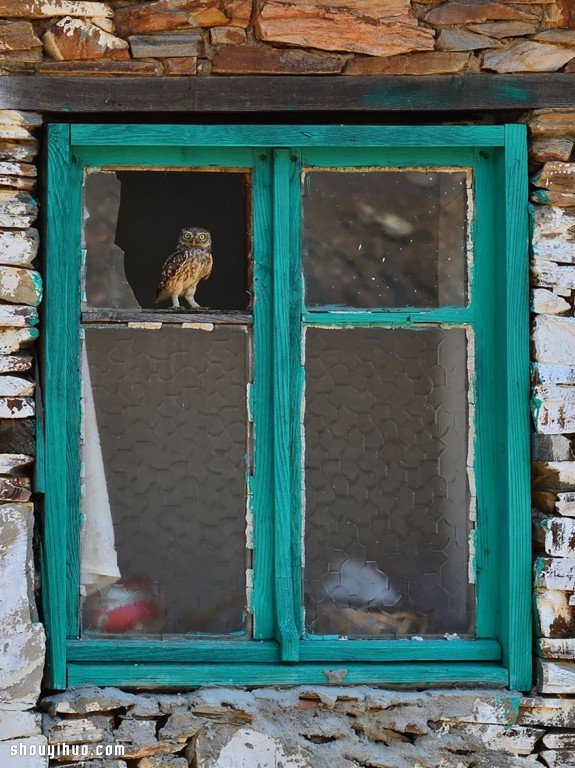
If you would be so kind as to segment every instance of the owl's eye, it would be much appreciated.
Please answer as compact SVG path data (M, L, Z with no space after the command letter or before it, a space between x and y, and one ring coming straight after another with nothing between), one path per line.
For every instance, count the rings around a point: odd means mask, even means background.
M198 238L200 241L204 241L206 238L205 234L200 234L199 233Z
M192 238L192 234L188 232L189 233L185 233L184 238L186 240L191 240Z

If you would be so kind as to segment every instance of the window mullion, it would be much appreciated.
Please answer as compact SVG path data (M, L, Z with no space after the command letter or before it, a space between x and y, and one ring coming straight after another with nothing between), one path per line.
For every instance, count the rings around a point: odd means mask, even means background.
M290 219L290 182L295 166L288 149L278 149L274 151L273 172L273 398L274 454L275 584L275 635L281 646L281 657L283 661L296 661L299 657L299 633L296 625L294 605L292 526L293 504L291 486L293 456L290 447L292 392L290 369L290 298L293 287L290 283L290 255L292 251Z

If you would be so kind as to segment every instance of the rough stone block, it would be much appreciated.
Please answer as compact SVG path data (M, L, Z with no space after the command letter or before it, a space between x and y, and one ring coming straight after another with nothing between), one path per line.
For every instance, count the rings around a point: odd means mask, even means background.
M29 478L13 477L7 478L0 478L0 502L10 501L15 502L28 502L31 496L31 484Z
M169 717L164 727L160 730L159 735L160 740L166 740L180 743L184 743L197 734L206 723L206 719L199 717L193 712L176 712Z
M7 53L17 51L27 51L36 48L40 49L42 45L40 39L36 36L32 23L25 21L19 22L0 22L0 53Z
M25 711L0 711L0 741L16 739L21 739L32 736L41 735L41 719L39 714Z
M538 26L537 22L515 21L494 21L477 24L471 24L467 26L470 31L497 39L527 36L537 32Z
M0 645L2 652L0 659L0 708L17 710L33 708L40 695L40 689L44 668L45 642L44 630L41 624L19 624L10 623L8 634L6 626L0 629ZM6 764L0 758L0 765Z
M499 2L480 2L472 3L450 0L428 12L424 17L426 22L434 26L444 26L474 23L479 23L496 20L512 20L533 21L537 20L537 16L530 11L522 11Z
M541 363L556 363L568 365L572 365L575 358L575 318L546 316L537 316L534 322L533 336L535 359Z
M5 397L29 397L33 395L35 387L34 383L26 379L9 375L4 376L0 376L0 396Z
M571 517L575 517L575 493L571 492L565 492L563 493L557 493L556 510L560 515Z
M364 0L337 0L328 6L313 0L295 3L288 0L264 0L256 21L256 35L265 41L326 50L351 52L383 57L419 50L434 50L434 35L433 30L418 26L408 0L372 0L367 6Z
M87 60L96 59L121 60L130 58L128 42L103 30L89 20L67 17L57 22L45 33L42 39L45 52L52 58L59 61L66 60Z
M535 593L535 610L538 636L562 639L572 637L575 633L575 607L569 604L568 594L562 591L554 590L543 590L537 589Z
M346 75L368 76L387 75L426 75L453 74L462 72L469 68L473 55L465 52L435 52L411 53L386 58L370 57L355 58L348 65L345 72Z
M46 750L46 738L40 735L27 738L0 742L0 765L10 768L48 768L48 757L45 756ZM13 748L16 751L14 756L12 752ZM44 752L44 754L39 754L39 752Z
M205 44L201 33L198 29L159 33L150 35L136 35L128 37L133 58L153 57L158 58L203 56L205 52Z
M542 588L550 590L575 591L575 559L571 558L550 558L538 557L535 562L535 588Z
M14 328L38 325L39 320L38 312L36 308L24 305L0 305L0 327L8 328L12 327Z
M556 659L575 660L575 639L571 638L562 639L540 638L537 642L537 647L538 655L546 659Z
M50 744L107 744L112 742L111 725L110 719L102 716L87 718L69 718L56 720L49 728L44 730Z
M446 51L471 51L485 49L495 49L500 48L504 45L497 39L488 37L484 34L480 34L459 28L446 28L441 30L436 42L436 49Z
M245 44L247 40L246 30L235 27L217 27L209 31L212 45L226 45L224 44L238 45Z
M551 434L547 435L541 434L532 435L532 456L533 460L546 462L551 461L570 461L574 458L570 439L562 435Z
M253 0L157 0L153 2L144 2L119 8L115 13L114 20L117 33L124 37L135 34L144 34L189 27L201 28L223 26L247 27L251 14Z
M546 554L555 557L560 557L575 558L575 519L563 517L553 517L542 520L535 526L543 535L543 547Z
M500 50L488 51L484 56L482 65L483 69L500 73L539 72L556 72L575 56L573 49L525 40L520 40Z
M575 384L575 366L563 365L555 365L548 363L537 363L532 366L533 381L538 384Z
M16 352L31 345L38 337L39 333L37 329L32 327L4 330L0 329L0 355L8 355L13 352ZM0 371L3 362L7 365L11 365L11 360L5 360L0 363ZM4 370L11 370L8 367Z
M38 145L36 141L30 141L26 142L20 141L0 141L0 159L4 160L8 160L28 162L32 162L38 154Z
M10 419L0 420L0 446L5 452L14 453L24 453L30 455L35 455L35 419ZM4 358L0 357L0 361Z
M138 768L189 768L189 763L186 758L173 755L169 755L165 756L144 758L138 762Z
M575 207L575 192L564 192L542 189L535 189L529 198L534 202L540 205L549 205L558 206L566 208L571 208Z
M538 314L564 314L571 311L571 306L563 297L548 289L544 288L535 288L532 292L532 311Z
M123 76L127 77L148 76L162 75L162 68L160 63L155 61L124 61L92 60L90 61L44 61L38 68L38 74L49 75L76 76Z
M532 467L532 484L534 490L555 491L571 491L575 490L575 462L533 462Z
M571 292L575 287L575 266L569 265L561 265L551 261L547 261L537 258L532 262L531 273L531 281L532 285L553 288L563 293Z
M568 47L575 47L575 29L567 30L569 29L551 29L549 30L545 30L535 35L533 39L544 42L551 43Z
M532 410L536 430L543 434L553 435L566 434L575 432L575 387L551 385L538 385L533 389Z
M120 710L126 710L134 706L139 697L135 694L131 694L114 688L98 688L94 686L81 686L73 688L69 688L65 692L48 696L41 701L41 708L53 716L62 714L71 715L83 715L95 713L110 712Z
M571 139L559 138L551 138L547 139L537 139L531 143L529 149L531 159L536 162L559 161L567 162L571 157L575 144Z
M575 137L575 110L569 109L555 109L551 110L534 110L528 120L528 124L533 137Z
M284 49L261 46L226 46L219 47L214 56L212 66L212 72L216 74L274 74L278 75L315 74L336 74L341 71L343 63L340 57L293 49Z
M544 166L536 175L532 181L535 186L558 192L573 192L575 188L575 163L552 161L548 161Z
M544 694L564 694L572 693L575 689L575 662L563 662L543 661L539 660L537 663L537 683L538 691Z
M162 61L164 75L171 76L194 76L197 72L197 57L193 56L189 56L187 57L177 57L164 59L160 60Z
M0 0L0 17L13 18L32 18L43 19L53 17L69 16L76 17L90 17L94 16L105 17L110 17L112 13L110 6L101 2L87 2L76 0L19 0L15 3L11 0Z
M540 726L546 728L575 728L575 699L544 697L526 697L521 700L518 719L518 724Z
M35 307L41 302L42 296L42 281L39 273L33 270L7 266L0 266L0 300L18 304L27 304Z
M34 416L35 410L35 404L33 399L28 397L0 397L0 419L25 419Z
M34 460L32 456L21 454L5 454L0 454L0 475L18 476L28 469Z
M182 744L167 741L159 741L156 736L157 721L153 719L136 719L124 718L113 734L115 743L122 745L125 749L123 757L130 760L177 752L182 749Z
M575 264L575 212L552 207L536 207L534 214L534 228L532 242L533 255L539 260L570 264Z
M544 750L539 754L544 764L550 768L573 768L575 765L575 750Z

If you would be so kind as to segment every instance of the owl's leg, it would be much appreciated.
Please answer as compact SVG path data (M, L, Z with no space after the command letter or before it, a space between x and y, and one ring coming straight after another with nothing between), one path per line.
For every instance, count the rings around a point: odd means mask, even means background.
M195 293L198 285L194 285L190 286L184 294L186 300L192 309L200 309L200 305L195 301Z
M180 308L179 298L177 294L171 296L172 306L173 309Z

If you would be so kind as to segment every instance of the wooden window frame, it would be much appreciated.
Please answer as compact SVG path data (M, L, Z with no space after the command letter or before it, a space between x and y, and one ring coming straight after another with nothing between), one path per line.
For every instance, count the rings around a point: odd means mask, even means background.
M86 683L123 686L166 686L361 683L398 684L491 684L526 690L531 687L531 577L529 455L529 319L526 131L524 125L478 126L346 126L75 124L48 125L46 245L43 370L44 416L39 425L39 478L45 494L45 515L41 545L44 618L47 626L49 671L54 689ZM248 483L255 528L252 610L256 617L254 640L103 640L78 638L80 494L80 459L77 448L80 428L79 355L82 178L85 167L194 167L212 163L215 152L218 166L240 166L252 169L255 303L253 321L254 343L274 366L255 365L250 407L255 423L255 473ZM301 385L299 346L301 324L335 320L302 310L299 246L300 208L300 167L304 165L463 166L473 168L474 192L472 301L469 307L345 312L335 318L339 327L362 326L403 327L428 322L449 326L473 321L478 345L491 353L479 357L476 375L478 400L477 477L479 503L475 553L478 598L476 620L478 640L376 640L306 639L302 631L300 538L301 502L296 463Z

